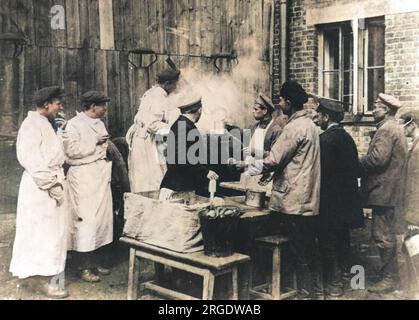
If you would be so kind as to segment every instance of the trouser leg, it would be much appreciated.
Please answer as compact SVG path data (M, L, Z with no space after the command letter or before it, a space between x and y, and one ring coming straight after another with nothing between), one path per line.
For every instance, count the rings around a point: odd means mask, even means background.
M283 215L284 222L282 226L282 231L289 239L289 247L295 258L296 263L297 285L299 291L311 296L322 291L320 268L318 250L315 234L315 217L309 217L291 216Z
M373 238L379 250L382 264L381 273L382 277L398 277L397 246L396 237L392 230L394 215L394 208L373 208L372 230Z
M329 295L341 295L343 292L342 271L339 262L339 230L322 230L318 235L321 258L323 269L324 282L325 290Z
M397 243L395 234L393 232L394 209L390 208L378 207L380 208L373 208L372 231L373 238L378 247L382 264L380 272L383 279L368 289L370 292L379 293L385 293L394 290L399 280L399 275L397 255Z

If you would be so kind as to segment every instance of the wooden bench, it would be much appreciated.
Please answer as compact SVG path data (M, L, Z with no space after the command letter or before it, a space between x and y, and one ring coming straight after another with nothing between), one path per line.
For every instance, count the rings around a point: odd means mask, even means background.
M220 275L231 273L232 300L238 300L238 267L242 264L246 263L251 260L249 256L237 253L229 257L221 258L216 258L207 256L202 252L186 254L182 254L127 238L121 238L121 241L129 245L130 251L128 285L128 300L136 300L138 297L139 273L139 259L141 258L152 261L157 264L165 265L201 276L203 279L203 285L202 300L212 300L214 296L214 288L215 278ZM198 298L175 291L158 285L155 281L144 283L145 288L168 298L180 300L199 300Z
M296 285L296 277L294 272L293 278L293 282L294 290L286 293L281 293L281 245L282 245L288 242L287 238L279 236L269 236L267 237L262 237L255 240L257 246L268 249L272 252L272 268L271 283L263 284L259 286L253 287L252 275L250 282L250 293L254 296L264 299L271 300L282 300L290 298L297 294ZM268 293L261 292L261 290L265 289L268 288Z

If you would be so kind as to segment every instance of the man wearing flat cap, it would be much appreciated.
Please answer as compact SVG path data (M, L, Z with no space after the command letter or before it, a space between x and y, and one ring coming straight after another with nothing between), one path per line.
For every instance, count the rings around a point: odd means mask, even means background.
M272 212L272 216L278 225L278 231L290 238L290 247L296 258L296 269L298 290L300 299L312 299L318 288L319 262L315 256L318 252L315 239L315 222L319 212L320 186L320 147L318 129L313 122L309 112L303 109L303 105L308 101L308 95L300 84L294 81L286 81L281 88L279 104L285 114L290 117L280 136L272 147L268 156L263 161L263 173L273 172L273 184L269 207Z
M400 191L402 173L407 154L407 144L402 128L396 120L395 115L402 105L395 97L380 93L374 105L373 114L378 129L371 142L367 155L361 159L360 164L362 170L364 190L368 197L367 206L372 208L372 236L379 250L382 266L380 273L382 279L368 290L377 293L384 293L394 290L399 278L396 244L396 233L403 232L397 229L398 225L394 209L399 205L401 200Z
M107 111L107 104L111 99L99 91L88 91L81 96L82 112L68 122L66 129L67 134L64 140L65 152L67 157L66 161L70 166L68 173L70 217L70 237L69 250L75 251L80 261L80 278L88 282L100 282L100 274L105 275L111 273L99 261L98 249L110 244L113 240L113 221L112 200L110 184L112 163L108 161L106 157L109 135L102 120L105 116Z
M129 148L128 164L131 189L132 193L146 192L159 190L162 179L167 169L164 159L164 145L157 136L167 134L169 127L168 123L170 110L168 96L175 91L180 75L180 71L172 69L167 69L160 72L157 77L157 84L147 91L142 98L138 111L133 124L126 134L126 138Z
M246 159L248 157L254 157L257 159L262 159L268 155L272 147L281 133L282 129L278 121L275 120L272 115L276 110L272 100L263 94L259 94L254 103L253 110L252 110L254 118L257 122L250 127L251 133L251 138L250 145L246 148L244 153L245 161L241 161L235 165L240 170L246 169L246 174L253 176L261 174L262 167L259 169L252 165L248 165Z
M200 153L206 151L203 143L203 139L195 125L200 119L202 111L202 104L201 99L196 99L194 102L184 104L178 107L181 113L179 117L171 127L168 139L167 164L168 169L162 181L161 185L160 200L169 200L175 193L182 192L193 192L208 186L209 180L217 180L219 176L199 160L207 158ZM201 154L191 153L192 148Z
M348 255L350 228L363 227L363 213L358 192L359 163L357 147L353 139L344 129L340 123L344 116L344 110L342 102L320 98L315 122L323 131L320 136L321 174L320 205L320 212L317 232L323 269L323 286L325 295L333 297L339 297L343 295L343 284L342 277L344 270L346 257L343 255Z
M29 278L35 287L50 298L65 298L69 294L64 288L56 285L51 278L60 274L64 275L67 247L67 208L65 191L66 185L63 168L65 157L61 138L56 134L51 123L63 106L61 100L64 92L57 86L40 89L35 94L33 100L36 110L30 111L19 129L16 147L18 161L24 169L20 185L17 208L16 231L10 270L13 275L23 279Z

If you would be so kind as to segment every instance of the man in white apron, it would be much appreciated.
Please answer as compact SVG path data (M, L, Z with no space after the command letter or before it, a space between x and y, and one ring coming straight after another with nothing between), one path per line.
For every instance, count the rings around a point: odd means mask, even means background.
M65 193L66 184L62 165L65 159L63 147L61 138L55 132L51 123L62 108L61 100L63 93L59 87L50 87L42 89L35 93L34 100L36 111L29 111L28 116L23 122L18 134L16 147L18 161L25 170L21 180L18 199L16 222L16 232L10 269L11 274L22 279L29 278L35 281L36 287L49 297L56 298L64 298L68 296L68 292L64 288L64 274L67 246L67 209Z
M110 98L96 91L89 91L81 96L83 111L69 121L66 128L67 134L64 142L66 157L66 161L70 166L68 173L68 194L71 224L70 228L69 249L77 252L80 260L80 277L87 282L100 282L99 274L105 275L111 272L99 264L97 250L113 242L113 223L112 200L110 184L111 180L111 162L107 161L106 154L109 136L104 124L101 119L105 117Z
M253 109L253 114L254 118L257 122L250 128L252 136L251 139L250 144L244 151L245 161L241 161L235 165L240 170L245 170L244 175L248 180L250 176L256 176L260 175L262 171L262 167L256 167L253 163L253 159L261 160L269 154L271 148L278 138L282 131L282 127L280 126L280 122L273 118L272 114L273 114L276 108L272 102L267 96L260 94L256 100Z
M163 178L167 170L164 154L164 145L157 135L163 135L168 133L170 127L168 123L170 110L169 109L168 96L175 90L181 72L171 69L167 69L159 73L157 77L157 84L147 91L141 99L141 103L133 124L127 133L126 138L129 148L128 164L130 185L132 193L155 191L159 190Z

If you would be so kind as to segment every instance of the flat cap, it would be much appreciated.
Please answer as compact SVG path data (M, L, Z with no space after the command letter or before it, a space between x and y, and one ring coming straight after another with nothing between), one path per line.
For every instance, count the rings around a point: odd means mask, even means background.
M202 99L201 96L198 100L194 100L193 102L185 104L178 106L178 108L182 114L195 112L202 108Z
M308 95L301 85L297 82L292 80L287 80L289 81L284 82L280 90L280 96L287 100L289 100L293 105L298 106L303 106L308 100Z
M380 93L377 98L387 106L391 108L398 109L402 107L402 105L400 101L396 98L393 96L382 93Z
M319 104L318 109L316 110L321 111L338 113L343 113L344 111L343 102L331 99L323 98L318 98Z
M410 108L412 109L409 109L402 111L399 117L400 119L404 120L404 124L414 122L418 124L419 124L419 109L414 108Z
M175 70L171 68L169 68L163 70L157 74L157 78L159 82L171 81L170 82L178 81L181 73L179 70Z
M88 91L82 95L80 99L82 103L100 104L103 103L109 102L111 99L107 96L100 92L96 91Z
M58 86L52 86L50 87L46 87L36 91L33 97L33 103L37 105L40 105L44 103L53 99L59 99L63 97L64 95L64 91Z
M270 98L263 94L259 94L259 96L256 100L255 103L256 103L263 106L267 108L271 113L275 111L275 106Z

